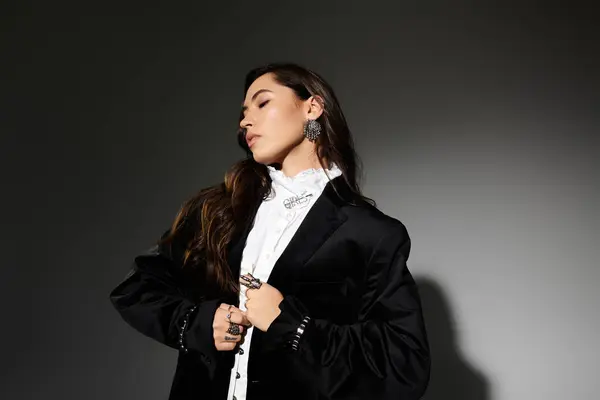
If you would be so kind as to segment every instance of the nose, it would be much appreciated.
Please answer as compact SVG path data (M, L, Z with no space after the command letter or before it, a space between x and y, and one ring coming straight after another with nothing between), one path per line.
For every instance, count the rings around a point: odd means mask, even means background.
M248 127L253 125L251 121L248 117L248 115L244 116L240 122L240 128L244 129L248 129Z

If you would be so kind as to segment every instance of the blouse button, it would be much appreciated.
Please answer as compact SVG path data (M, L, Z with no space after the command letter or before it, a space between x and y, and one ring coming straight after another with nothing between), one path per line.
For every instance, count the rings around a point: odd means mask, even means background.
M244 354L244 351L241 347L239 350L239 354L242 355Z
M236 379L240 379L241 375L237 372L236 373Z

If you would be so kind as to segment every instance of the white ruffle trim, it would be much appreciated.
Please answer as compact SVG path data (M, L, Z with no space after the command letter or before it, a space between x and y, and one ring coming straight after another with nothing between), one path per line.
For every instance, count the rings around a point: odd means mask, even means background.
M311 168L304 170L293 176L287 176L280 170L278 170L271 166L267 166L270 175L273 180L283 181L291 183L304 180L311 176L317 174L321 174L324 178L328 174L330 179L332 179L342 174L341 172L334 162L330 169L325 170L322 168Z

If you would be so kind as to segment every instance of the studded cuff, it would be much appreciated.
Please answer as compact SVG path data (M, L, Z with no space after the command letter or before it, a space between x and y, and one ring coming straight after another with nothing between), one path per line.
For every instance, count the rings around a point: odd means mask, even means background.
M305 316L297 330L291 342L292 350L297 351L301 337L305 330L307 325L310 320L310 316Z
M221 358L225 356L229 352L221 352L217 350L214 343L212 323L214 319L214 315L220 303L224 302L223 299L213 299L209 300L203 300L197 303L191 302L187 302L182 310L182 314L177 324L177 347L180 353L187 356L199 357L209 371L209 376L214 377L215 369Z
M299 299L293 296L287 295L279 305L281 311L279 315L272 323L265 334L269 339L262 343L270 350L275 350L282 347L294 352L302 349L302 341L305 340L311 329L311 325L313 322L309 316L309 312Z
M190 324L190 320L191 316L197 309L197 305L194 305L185 313L183 319L179 332L179 338L178 340L180 351L187 353L189 351L184 342L184 336Z

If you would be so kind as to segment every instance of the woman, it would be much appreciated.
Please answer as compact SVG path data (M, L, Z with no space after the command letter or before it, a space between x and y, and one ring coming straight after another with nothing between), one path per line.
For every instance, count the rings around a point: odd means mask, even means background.
M361 195L357 182L357 159L345 119L331 87L316 73L294 64L270 64L250 71L246 78L238 141L249 157L231 167L222 184L204 189L184 204L172 225L153 249L136 257L131 272L110 294L111 301L125 321L140 332L180 351L169 399L416 399L422 397L429 379L429 350L417 288L406 265L411 243L404 224L378 210L371 200Z

